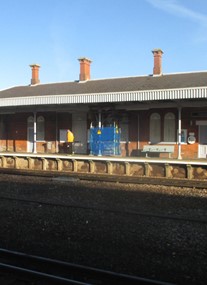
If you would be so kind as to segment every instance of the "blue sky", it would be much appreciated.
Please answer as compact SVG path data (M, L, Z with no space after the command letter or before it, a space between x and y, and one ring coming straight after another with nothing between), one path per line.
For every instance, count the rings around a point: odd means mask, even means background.
M13 86L30 84L31 76L30 64L37 63L41 65L40 74L41 83L73 81L79 79L79 63L77 59L84 56L88 57L93 61L91 67L91 79L142 75L151 74L153 67L153 56L151 52L154 48L161 48L163 52L163 73L185 72L192 71L207 70L207 0L201 0L35 0L0 0L0 35L1 39L0 54L1 63L0 74L0 90Z

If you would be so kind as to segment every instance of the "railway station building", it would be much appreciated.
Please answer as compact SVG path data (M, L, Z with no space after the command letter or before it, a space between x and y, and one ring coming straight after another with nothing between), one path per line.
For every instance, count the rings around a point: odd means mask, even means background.
M91 60L87 58L79 58L80 70L79 79L71 82L53 83L41 83L39 76L40 65L31 63L31 82L26 86L17 86L0 91L0 152L37 153L73 153L82 155L117 155L125 157L144 157L148 155L161 158L170 157L180 159L191 159L206 158L207 152L207 71L166 74L162 72L162 63L163 51L155 48L152 52L153 70L149 75L101 79L90 79ZM68 130L74 135L74 141L68 141Z

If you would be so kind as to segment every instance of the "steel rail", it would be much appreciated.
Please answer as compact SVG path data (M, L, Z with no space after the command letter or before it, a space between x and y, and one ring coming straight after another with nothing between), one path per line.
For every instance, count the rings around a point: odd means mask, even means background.
M168 215L156 214L149 212L141 212L125 210L113 209L97 207L81 205L77 205L58 203L53 203L36 200L23 199L0 196L0 199L4 200L13 201L18 201L24 203L28 203L41 205L57 207L71 208L96 211L101 211L106 213L110 213L124 215L130 215L141 216L145 217L162 219L175 220L189 222L205 224L207 224L207 219L197 218L191 218L183 216L176 216Z
M116 175L85 173L59 172L54 171L22 170L18 169L0 168L0 174L4 175L15 175L25 177L41 177L46 179L50 179L55 182L57 180L62 178L62 182L66 181L72 178L78 180L95 181L110 182L114 183L131 184L137 184L158 185L167 186L182 187L202 189L207 189L207 180L203 179L198 179L176 178L155 177L153 176L134 176Z
M90 285L90 283L76 281L71 279L65 278L58 276L41 272L36 270L32 270L22 267L11 265L10 265L6 263L0 263L0 269L4 270L4 271L17 273L17 274L22 276L25 278L26 276L30 276L32 278L36 279L47 280L53 283L54 282L58 282L58 284L85 285Z
M133 284L142 285L152 284L163 285L172 285L172 283L165 282L139 277L116 273L112 272L80 265L65 262L47 258L36 256L14 251L4 249L0 249L0 260L4 260L0 264L0 269L11 272L15 272L20 274L24 276L28 276L36 278L39 280L47 280L56 284L69 284L90 285L95 284L104 285L108 284L113 285L117 284L122 285L129 285Z

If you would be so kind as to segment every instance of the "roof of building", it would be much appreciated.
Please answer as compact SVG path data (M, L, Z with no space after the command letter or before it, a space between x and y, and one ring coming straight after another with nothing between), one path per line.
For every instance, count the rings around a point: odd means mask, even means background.
M73 95L113 93L128 92L160 90L177 89L190 88L203 87L207 87L207 70L202 72L177 73L173 74L166 74L158 76L146 75L148 76L140 76L119 78L105 79L92 80L84 81L80 81L57 83L42 84L23 86L19 86L0 91L0 99L6 98L23 97L37 96L50 95Z

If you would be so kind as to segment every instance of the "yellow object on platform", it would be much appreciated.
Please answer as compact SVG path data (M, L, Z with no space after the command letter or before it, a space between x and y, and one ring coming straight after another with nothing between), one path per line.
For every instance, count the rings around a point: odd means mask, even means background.
M73 133L69 130L67 132L67 142L74 142L74 137Z

